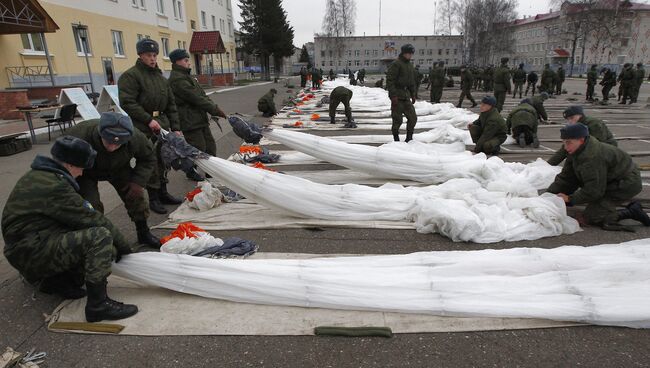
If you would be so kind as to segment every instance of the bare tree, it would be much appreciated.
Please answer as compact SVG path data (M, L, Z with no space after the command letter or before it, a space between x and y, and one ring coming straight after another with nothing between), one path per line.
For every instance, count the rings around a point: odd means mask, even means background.
M325 13L322 24L322 32L319 36L326 37L327 48L337 53L337 57L342 57L343 50L345 45L343 37L350 36L354 34L356 18L356 0L327 0Z

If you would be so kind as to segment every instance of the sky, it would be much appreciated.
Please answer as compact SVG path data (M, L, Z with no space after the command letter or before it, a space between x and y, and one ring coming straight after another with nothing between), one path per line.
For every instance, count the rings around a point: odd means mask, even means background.
M381 0L381 35L429 35L434 33L434 6L435 0ZM304 43L312 41L314 33L321 31L321 26L326 0L283 0L283 5L288 15L288 20L295 30L294 45L301 47ZM356 0L357 5L356 36L379 34L379 0ZM549 12L549 0L519 0L518 16ZM235 22L235 28L239 29L240 13L237 0L233 0L233 14ZM437 33L441 33L443 25L439 21L436 27ZM436 0L440 3L446 0Z

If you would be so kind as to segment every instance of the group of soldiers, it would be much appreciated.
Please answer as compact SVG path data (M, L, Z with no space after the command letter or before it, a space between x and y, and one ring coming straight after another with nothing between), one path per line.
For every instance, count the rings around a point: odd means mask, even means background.
M312 81L312 88L320 88L324 75L323 69L302 67L299 73L300 77L300 87L305 88L308 81ZM365 84L365 80L366 72L365 68L359 69L356 73L351 69L344 68L342 73L348 75L350 85ZM331 67L328 73L328 80L332 81L336 79L336 72Z
M602 86L602 100L606 102L609 100L611 89L619 83L618 98L619 104L629 104L636 103L639 93L641 87L645 78L645 71L643 63L637 63L635 69L631 63L625 63L623 69L617 78L616 72L607 67L602 68L599 73L603 75L600 85ZM598 65L593 64L587 74L587 83L586 101L594 101L594 90L597 83L599 74L598 69Z
M2 232L5 242L4 254L8 261L28 281L44 292L75 299L87 296L85 314L88 322L121 319L137 313L137 307L112 300L107 296L106 285L112 262L136 249L105 216L98 188L98 182L108 182L120 196L130 218L135 224L138 244L159 249L161 241L150 232L147 222L150 210L159 213L167 213L166 204L177 205L183 202L167 191L167 165L161 157L161 133L182 135L189 144L211 155L216 155L216 143L210 131L210 119L225 118L226 114L208 97L191 73L189 54L183 49L174 50L168 55L173 64L169 79L165 78L157 63L159 45L152 39L143 39L135 45L139 56L135 65L122 74L118 82L120 106L127 115L112 112L102 113L100 118L82 122L67 130L66 135L56 140L51 150L51 157L37 155L31 166L31 170L19 180L8 199L2 215ZM194 169L187 173L189 179L199 180L203 179Z

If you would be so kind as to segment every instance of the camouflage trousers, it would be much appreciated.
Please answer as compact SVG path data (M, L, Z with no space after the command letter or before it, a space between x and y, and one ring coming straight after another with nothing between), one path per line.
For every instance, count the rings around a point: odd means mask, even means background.
M340 103L343 103L345 112L346 119L349 121L352 120L352 116L350 104L350 98L344 98L340 99L336 98L331 98L329 105L329 115L331 119L334 119L336 115L336 111Z
M482 146L477 148L474 152L482 152L488 155L495 153L500 147L500 146L504 141L497 137L492 137L483 142ZM483 132L483 127L473 124L469 127L469 131L473 142L477 143L482 136Z
M465 98L467 98L472 104L476 104L476 103L471 93L471 89L470 89L466 88L468 89L463 89L461 90L461 94L459 98L459 101L458 106L461 106Z
M626 201L630 200L642 191L642 182L639 170L635 169L634 171L618 182L608 185L604 195L599 199L593 202L588 203L584 211L584 216L588 223L594 225L611 224L617 222L618 218L616 207Z
M407 133L414 131L417 120L417 116L413 105L411 99L406 99L402 100L398 100L397 103L391 106L392 128L391 130L393 135L399 135L399 130L403 123L403 116L406 116L407 120Z
M123 203L131 220L134 222L147 220L149 216L149 207L147 194L145 190L142 197L134 198L127 198L128 187L130 174L130 169L125 169L124 171L116 173L108 181L117 192ZM93 206L93 208L103 214L104 212L104 206L101 201L98 186L98 180L84 175L76 179L80 187L79 194Z
M155 167L147 184L147 188L156 189L156 190L161 188L161 184L169 183L167 177L169 170L164 163L162 159L160 151L161 149L161 145L156 136L154 135L150 137L154 145L157 162Z
M206 153L212 156L216 156L217 149L215 140L210 129L209 125L202 128L185 131L183 131L184 137L189 144Z
M495 91L494 93L494 97L496 98L497 103L496 107L499 112L501 112L503 108L504 102L505 104L506 94L508 92L504 91L498 91L500 92Z
M525 94L526 96L528 93L529 89L532 90L532 96L534 96L536 91L536 82L534 83L528 82L526 87Z
M433 103L440 103L443 91L443 86L431 86L430 95L430 101Z
M588 100L592 100L593 98L594 93L594 89L595 85L593 84L588 83L587 85L586 98Z
M517 92L519 93L519 98L522 98L524 82L516 82L514 83L513 98L517 97L516 96Z
M18 270L27 281L34 284L45 278L68 272L82 272L87 282L98 283L104 280L111 272L111 264L117 254L110 231L103 227L93 227L85 229L65 232L62 228L51 231L42 231L36 234L30 234L17 243L5 246L4 254L11 265Z

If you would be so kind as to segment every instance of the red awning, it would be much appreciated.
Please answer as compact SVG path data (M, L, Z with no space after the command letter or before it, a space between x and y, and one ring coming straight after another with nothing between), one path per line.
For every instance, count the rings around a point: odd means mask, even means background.
M570 53L567 50L559 48L558 49L554 49L555 55L556 53L555 57L570 57Z
M194 32L190 43L189 52L193 54L212 54L225 53L226 51L224 44L219 31L206 31L202 32Z

